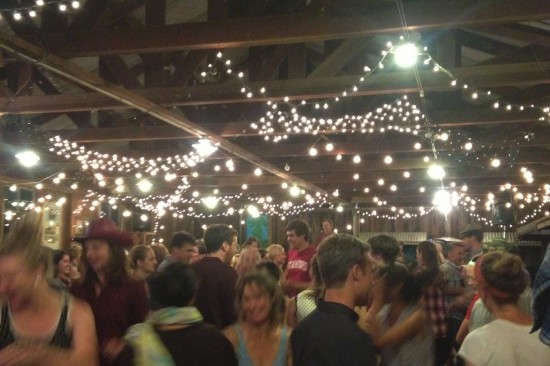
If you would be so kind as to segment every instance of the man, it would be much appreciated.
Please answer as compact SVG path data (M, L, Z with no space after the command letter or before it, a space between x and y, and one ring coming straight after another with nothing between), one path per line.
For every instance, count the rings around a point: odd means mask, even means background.
M331 235L334 233L333 225L333 221L329 218L324 218L322 222L322 229L320 235L319 235L315 244L317 246L320 244L322 240Z
M354 310L355 306L366 305L369 297L369 292L373 279L373 268L369 253L369 246L358 239L348 234L336 234L325 240L320 246L317 253L317 259L320 273L326 289L324 299L319 301L316 310L298 324L292 333L291 338L293 365L313 365L317 366L330 365L344 365L348 366L361 365L376 365L375 350L370 336L357 326L358 316Z
M286 292L290 297L296 296L301 291L305 290L310 286L311 280L309 273L311 259L316 252L316 247L309 243L310 230L308 224L302 220L293 220L286 227L287 241L291 249L288 251L288 262L283 285Z
M466 314L467 308L472 297L468 290L466 271L463 266L464 256L464 245L460 242L450 243L451 247L447 254L447 261L441 265L440 268L444 275L446 281L447 289L446 294L448 307L446 316L449 336L453 341L455 349L458 350L459 345L455 341L456 335Z
M223 224L215 224L208 227L203 238L207 253L205 257L199 261L192 263L191 267L199 277L200 281L200 286L196 300L196 306L203 315L204 321L222 329L236 321L236 315L234 307L235 295L235 291L237 280L237 272L229 264L232 258L237 251L237 232L228 226Z
M172 237L169 247L170 247L170 253L158 266L157 271L163 271L170 263L179 262L189 264L191 260L197 253L197 244L196 239L193 235L189 233L184 231L174 233Z
M466 252L465 264L466 263L468 264L471 260L475 261L482 253L483 231L481 224L477 223L473 223L465 226L462 230L459 235L460 238L463 242Z

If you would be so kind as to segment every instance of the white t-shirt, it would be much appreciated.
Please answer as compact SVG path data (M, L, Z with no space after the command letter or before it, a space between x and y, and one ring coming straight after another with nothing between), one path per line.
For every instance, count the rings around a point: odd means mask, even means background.
M477 366L550 366L550 348L542 343L538 338L538 332L530 334L531 326L518 325L503 319L495 319L495 320L475 330L467 336L459 351L459 355L471 363Z

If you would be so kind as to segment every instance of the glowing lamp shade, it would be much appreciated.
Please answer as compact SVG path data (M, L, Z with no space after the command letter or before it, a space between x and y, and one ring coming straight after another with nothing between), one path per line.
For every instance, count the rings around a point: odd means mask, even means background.
M140 190L141 191L145 193L149 192L152 189L153 185L151 182L145 179L143 179L137 183L137 185Z
M417 47L411 43L406 43L395 47L393 51L394 55L394 61L399 67L406 68L413 66L417 62L418 52Z
M17 154L15 156L19 161L19 163L25 167L31 167L36 165L40 159L40 158L35 152L28 150L29 151L24 151Z

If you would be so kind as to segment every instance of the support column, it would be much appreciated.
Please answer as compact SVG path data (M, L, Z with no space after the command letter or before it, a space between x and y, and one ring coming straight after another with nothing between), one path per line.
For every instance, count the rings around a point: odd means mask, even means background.
M357 207L352 208L352 232L355 237L359 236L360 230L360 219L361 219L359 207L355 206Z

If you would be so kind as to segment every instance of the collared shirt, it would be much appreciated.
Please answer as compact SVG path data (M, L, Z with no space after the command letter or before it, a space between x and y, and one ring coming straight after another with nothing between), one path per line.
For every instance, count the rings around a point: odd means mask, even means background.
M443 272L447 286L447 290L451 289L462 288L466 288L466 282L462 274L464 270L462 266L459 266L448 260L440 266L440 270ZM462 319L466 312L467 308L462 309L455 309L447 315L450 316L460 318ZM452 304L459 295L449 295L447 294L446 298L448 307Z
M348 366L361 365L376 365L375 350L370 336L359 328L357 324L358 316L353 310L342 304L320 300L317 309L299 323L291 335L291 342L294 365L307 365L323 366L344 365Z
M445 290L434 285L430 285L424 290L424 294L422 300L425 312L427 313L430 318L432 327L432 332L435 338L443 338L447 336L446 311L446 303Z

